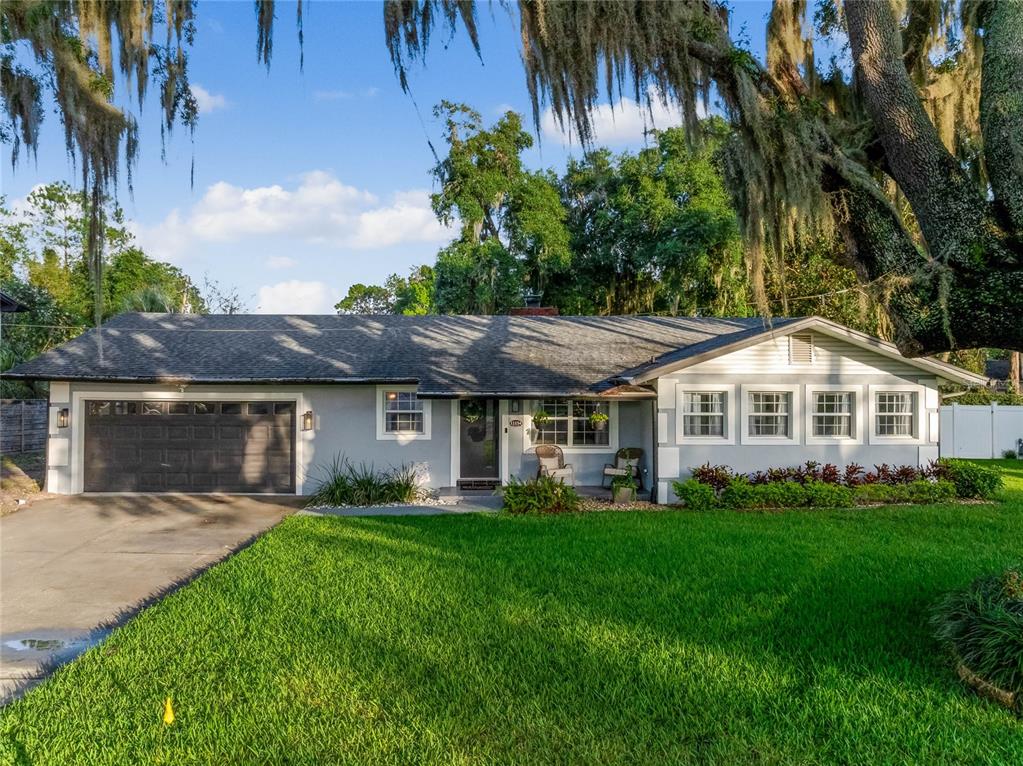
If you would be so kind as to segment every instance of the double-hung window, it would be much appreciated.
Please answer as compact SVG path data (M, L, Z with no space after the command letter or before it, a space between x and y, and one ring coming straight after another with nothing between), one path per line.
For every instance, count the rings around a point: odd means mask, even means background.
M791 424L791 394L786 391L751 391L748 395L748 432L750 436L761 438L789 438L792 433Z
M545 399L538 402L533 412L533 443L573 447L608 446L610 442L611 412L609 403L589 400Z
M423 402L418 399L414 391L389 390L384 392L384 429L387 434L424 434L425 428Z
M683 391L683 436L688 437L712 437L723 438L725 434L725 391Z
M915 403L915 393L906 391L882 391L875 394L874 410L875 426L875 434L882 437L900 438L901 437L912 438L915 433L914 417L916 408Z
M853 438L853 393L846 391L819 391L813 393L812 404L812 433L813 437L836 438Z

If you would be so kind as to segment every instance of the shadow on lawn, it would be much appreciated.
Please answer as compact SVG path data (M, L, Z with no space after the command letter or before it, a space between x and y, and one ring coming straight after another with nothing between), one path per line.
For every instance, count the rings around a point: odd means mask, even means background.
M791 528L754 523L706 540L682 522L683 534L654 543L642 524L624 523L615 531L613 548L600 548L608 539L606 527L596 530L580 524L519 523L507 534L494 534L498 518L464 517L441 524L415 519L364 519L358 521L359 538L345 540L353 556L368 556L396 571L407 569L411 577L420 568L406 557L430 554L430 566L438 587L462 588L491 603L500 620L519 610L537 615L550 639L557 634L561 643L575 641L594 626L606 626L633 640L683 650L689 647L731 656L776 669L779 675L832 671L856 679L881 680L948 693L956 686L943 668L927 624L928 608L943 590L960 583L962 575L950 560L898 552L902 540L871 538L872 551L829 544L823 529L795 543ZM336 536L319 536L318 545L336 550ZM527 632L538 628L526 622L516 627ZM630 667L616 667L614 674L629 673ZM579 652L591 650L580 642Z

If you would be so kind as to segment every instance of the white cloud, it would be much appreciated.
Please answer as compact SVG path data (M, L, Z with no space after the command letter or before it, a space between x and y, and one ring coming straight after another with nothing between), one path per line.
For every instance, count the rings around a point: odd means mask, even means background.
M351 92L343 90L318 90L313 93L314 100L319 101L327 101L346 100L352 98L353 94Z
M202 242L231 243L258 240L265 246L270 238L277 237L290 248L301 242L335 249L365 250L409 243L441 243L452 236L451 230L439 224L431 210L428 190L408 190L395 192L384 202L368 191L344 184L329 172L313 171L301 176L298 185L291 188L278 184L245 189L222 180L208 187L201 199L185 212L175 209L160 223L153 227L137 226L136 233L143 247L155 257L175 261ZM278 262L277 268L284 268L284 262Z
M337 292L321 281L288 280L271 285L266 285L259 288L257 298L257 312L265 314L325 314L334 313L334 305L339 299Z
M366 98L373 98L379 94L380 89L376 87L368 87L357 92L342 89L320 90L313 91L313 99L316 101L330 101L347 100L359 97Z
M276 270L283 269L288 269L294 267L298 263L296 259L288 256L271 256L263 263L267 268Z
M677 126L683 123L681 108L672 103L664 105L654 91L650 91L650 106L625 97L612 109L611 103L600 104L592 111L591 118L595 143L609 145L642 142L646 131ZM545 138L567 144L578 140L572 120L566 120L564 132L558 123L552 108L546 108L541 115L541 128ZM702 106L698 104L698 114L705 115Z
M198 84L191 84L190 87L192 94L197 102L200 114L207 114L217 110L224 109L229 105L226 99L223 95L211 93Z

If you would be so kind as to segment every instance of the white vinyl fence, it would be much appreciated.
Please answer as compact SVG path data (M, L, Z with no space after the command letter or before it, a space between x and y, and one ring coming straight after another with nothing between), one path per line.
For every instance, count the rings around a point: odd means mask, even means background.
M1021 451L1023 436L1023 406L975 405L953 405L940 407L940 454L945 457L984 458L1001 458L1006 450Z

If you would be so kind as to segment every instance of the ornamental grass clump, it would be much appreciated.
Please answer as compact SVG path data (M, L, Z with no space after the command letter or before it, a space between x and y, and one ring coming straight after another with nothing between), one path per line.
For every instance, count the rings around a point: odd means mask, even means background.
M989 575L977 579L967 588L949 593L934 607L932 622L937 638L949 652L961 678L982 693L1015 708L1018 713L1023 713L1023 563L1009 568L999 575Z
M503 501L503 510L513 514L554 514L578 512L581 508L581 498L572 486L564 484L561 480L548 476L541 476L524 482L513 477L500 491Z
M336 455L330 463L321 468L321 479L316 489L308 499L307 507L329 507L364 506L411 503L421 500L425 494L419 482L418 472L414 465L404 464L380 472L371 464L361 463L356 465L343 455Z

